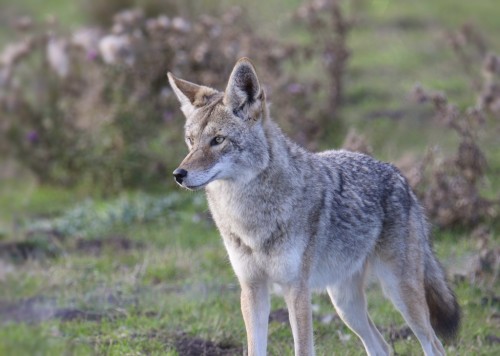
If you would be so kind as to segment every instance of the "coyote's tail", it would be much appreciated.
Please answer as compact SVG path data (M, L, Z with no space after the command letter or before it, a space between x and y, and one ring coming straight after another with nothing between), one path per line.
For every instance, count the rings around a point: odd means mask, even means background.
M413 197L412 212L413 228L423 241L424 249L424 281L425 295L430 314L430 322L436 334L444 339L453 339L456 335L459 329L461 316L460 308L455 295L447 283L445 272L439 262L434 255L429 237L428 227L422 207L418 203L415 197Z
M453 339L456 335L459 329L461 316L460 309L455 295L447 283L445 273L439 262L438 262L433 253L430 244L425 253L425 268L424 283L426 299L430 313L430 318L431 324L437 335L445 339Z

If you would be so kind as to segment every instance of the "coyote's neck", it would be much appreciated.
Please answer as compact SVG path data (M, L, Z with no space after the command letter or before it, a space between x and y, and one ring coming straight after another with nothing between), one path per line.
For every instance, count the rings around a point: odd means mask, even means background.
M307 182L306 172L310 171L311 154L288 140L274 122L267 122L265 128L267 149L269 153L268 165L259 170L255 176L247 181L225 180L214 181L208 185L206 190L209 206L217 226L225 238L231 234L236 234L250 247L257 248L269 238L269 234L279 234L280 226L290 221L297 206L304 198L304 193Z
M209 184L206 189L208 201L212 215L225 240L230 240L232 236L238 236L242 242L252 249L261 249L271 236L282 236L282 227L289 223L298 204L303 200L304 190L306 179L303 173L309 170L302 168L310 164L309 153L291 142L285 136L274 123L270 122L266 128L267 145L269 156L268 165L261 169L250 180L218 180Z

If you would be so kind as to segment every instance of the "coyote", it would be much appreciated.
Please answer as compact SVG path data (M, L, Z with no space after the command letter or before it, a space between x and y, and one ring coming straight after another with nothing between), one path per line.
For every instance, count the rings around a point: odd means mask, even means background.
M400 312L418 339L426 355L444 355L445 351L435 333L446 339L455 335L459 327L460 310L453 292L447 284L444 272L432 251L424 212L404 177L393 165L378 161L366 155L339 150L311 153L289 140L270 117L265 95L252 64L246 57L236 63L224 92L179 79L168 73L169 81L185 115L185 141L190 151L173 174L177 183L190 191L205 188L210 210L221 234L233 268L241 286L241 308L247 332L248 355L266 355L268 324L270 308L270 284L280 285L288 308L296 355L314 355L311 303L311 290L326 290L339 316L361 340L368 355L387 355L392 351L368 315L364 291L364 281L368 270L374 271L386 295Z

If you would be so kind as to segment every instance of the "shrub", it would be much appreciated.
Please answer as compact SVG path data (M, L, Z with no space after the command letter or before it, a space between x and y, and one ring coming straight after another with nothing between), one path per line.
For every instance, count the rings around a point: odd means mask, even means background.
M313 47L291 43L277 37L261 36L247 21L243 9L236 7L225 11L219 18L203 15L193 21L185 17L161 15L148 18L141 9L124 10L114 15L109 31L96 27L82 28L69 35L60 33L54 23L34 24L29 21L19 28L22 39L6 47L1 55L0 76L0 114L4 119L0 125L0 153L12 155L33 172L41 181L62 184L73 184L84 181L105 186L107 190L117 190L124 186L144 185L162 179L167 170L173 169L182 148L179 136L183 120L173 120L179 111L166 79L168 69L184 78L222 89L236 60L247 55L256 61L264 84L270 100L284 109L277 118L302 144L317 138L317 126L339 106L341 94L340 78L346 61L345 40L335 39L343 43L331 47L328 41L318 47L326 57L323 68L327 78L336 73L331 81L303 81L298 85L295 73L286 70L290 63L297 66L308 61ZM346 26L336 2L322 2L312 9L319 13L327 8L333 15L326 26L339 25L339 36L343 38ZM317 100L325 92L329 92L334 101ZM311 32L319 25L308 25ZM107 13L108 7L103 7L102 13ZM316 103L324 101L325 107Z
M471 78L472 87L476 92L475 104L463 110L452 104L443 93L428 91L417 85L412 95L419 102L432 104L436 113L435 119L444 126L454 131L459 137L460 141L455 153L447 158L432 149L420 165L420 172L414 172L411 180L422 198L432 220L442 227L457 225L466 226L476 225L486 219L490 219L498 216L500 204L500 197L491 199L482 195L481 188L489 165L485 154L480 144L478 132L481 128L497 119L500 113L500 92L498 84L500 77L500 57L488 52L483 38L468 24L456 34L449 34L450 43L458 58ZM482 70L478 70L474 64L482 60Z

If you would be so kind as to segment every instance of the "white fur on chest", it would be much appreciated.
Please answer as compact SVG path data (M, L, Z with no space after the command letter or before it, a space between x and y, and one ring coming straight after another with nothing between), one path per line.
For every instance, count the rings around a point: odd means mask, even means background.
M233 269L240 280L248 281L264 279L270 282L285 285L299 278L301 270L302 260L302 252L297 248L288 248L277 253L268 254L263 251L253 250L250 252L246 252L240 248L236 247L232 241L226 238L223 238Z
M265 207L254 202L247 201L237 194L228 189L224 189L224 185L216 181L211 183L212 195L209 204L215 221L221 233L233 268L238 278L249 281L256 279L264 278L272 282L280 284L286 284L299 276L302 263L302 258L305 247L302 239L298 238L299 243L286 244L281 248L270 252L263 247L264 243L270 236L271 232L276 226L278 220L285 221L289 212L284 209L273 214L265 211Z

